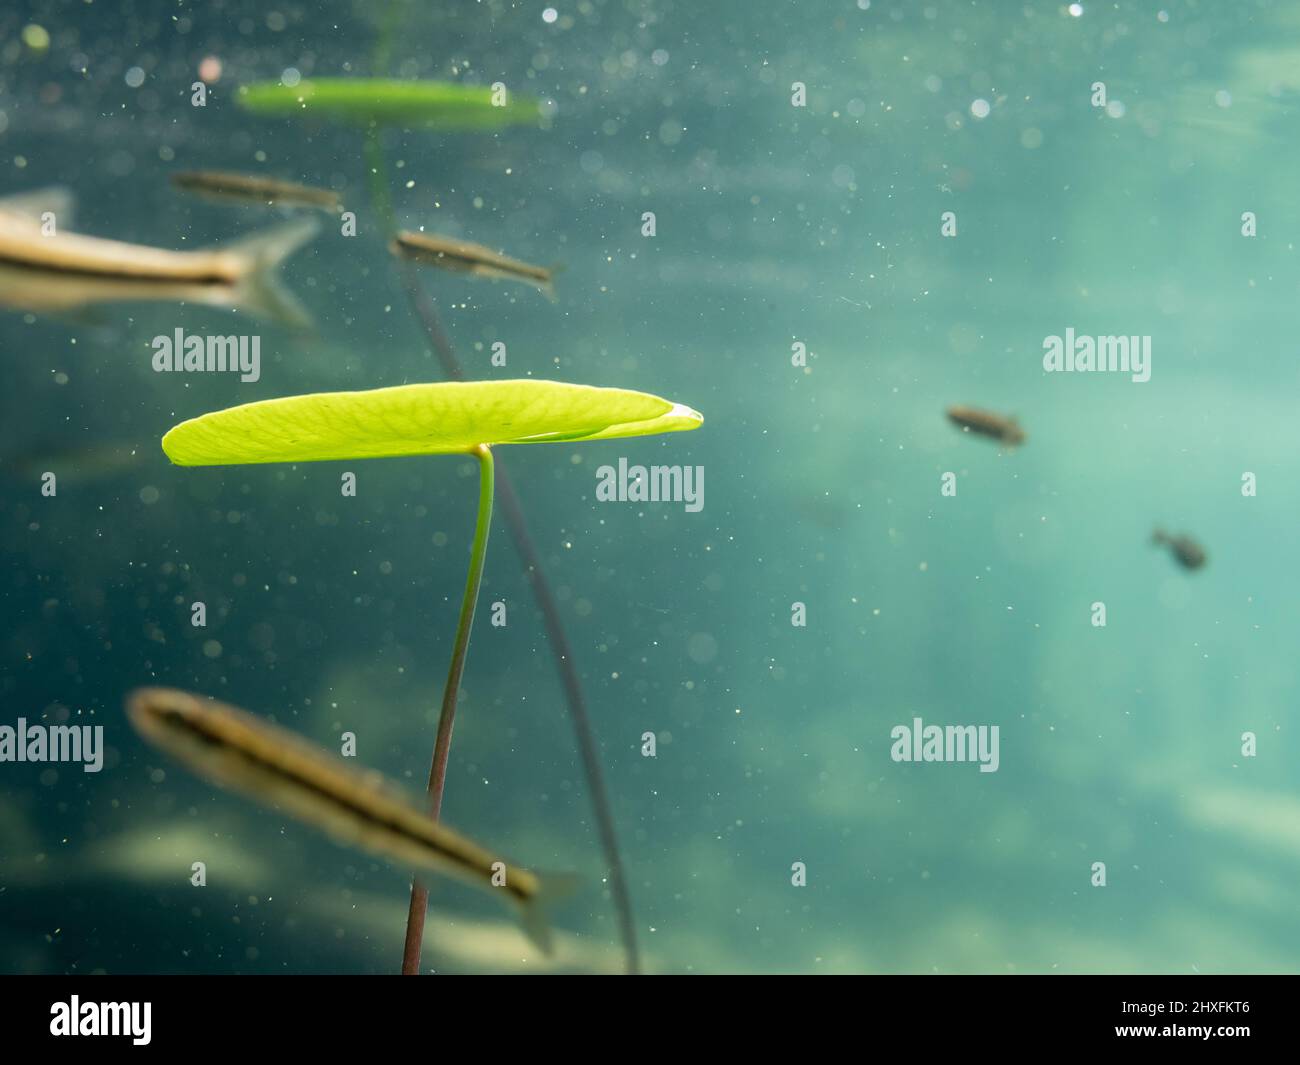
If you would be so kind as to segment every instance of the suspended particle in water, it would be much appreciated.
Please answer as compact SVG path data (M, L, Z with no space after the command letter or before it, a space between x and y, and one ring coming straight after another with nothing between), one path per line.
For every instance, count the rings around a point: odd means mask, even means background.
M21 34L22 41L32 52L45 52L50 46L50 37L48 31L44 27L33 23L24 27Z

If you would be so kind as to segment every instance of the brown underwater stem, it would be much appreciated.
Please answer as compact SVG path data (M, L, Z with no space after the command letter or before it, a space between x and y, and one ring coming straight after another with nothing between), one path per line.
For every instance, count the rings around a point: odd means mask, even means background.
M586 705L586 698L555 598L524 518L524 509L503 464L497 463L497 489L500 505L542 616L558 670L588 787L604 857L610 878L610 892L619 921L619 929L628 975L636 975L642 966L637 944L637 927L632 914L632 894L629 890L610 801L601 766L601 753ZM465 381L465 374L438 317L438 312L411 264L402 260L397 266L413 310L442 366L442 372L453 381Z
M526 523L520 501L504 465L498 462L497 472L499 503L535 598L543 615L545 627L554 653L587 782L599 837L609 874L610 890L617 914L625 955L625 969L630 976L639 973L639 952L631 899L601 763L600 752L587 707L585 696L556 601ZM434 304L420 282L413 264L400 260L398 267L410 304L440 362L445 376L453 380L465 380L463 369L441 325Z
M480 444L473 453L480 463L480 494L469 568L448 675L443 695L428 784L430 815L436 822L439 818L449 756L456 706L481 584L492 511L494 486L494 464L490 448ZM418 975L424 926L427 912L428 890L416 876L412 884L401 971L405 975Z
M557 605L526 525L520 502L503 468L500 472L500 497L501 507L535 597L542 612L549 641L553 648L589 789L600 841L608 868L611 894L618 917L627 974L636 975L639 970L638 944L630 897L602 768L599 748L588 712L584 694Z
M520 501L502 465L498 470L502 506L511 534L542 613L565 693L609 875L610 892L616 910L625 957L626 972L632 976L640 971L639 954L630 893L600 760L600 752L587 709L584 693L555 599L525 521ZM411 307L448 379L465 381L465 374L431 298L418 279L414 265L404 260L398 262L398 270ZM396 230L396 219L388 189L387 171L378 127L368 127L363 143L371 201L388 236ZM418 934L412 944L412 920L418 909L421 930L427 906L427 893L421 885L419 900L413 887L403 965L403 973L413 953L417 972L420 943ZM390 13L401 1L393 0Z

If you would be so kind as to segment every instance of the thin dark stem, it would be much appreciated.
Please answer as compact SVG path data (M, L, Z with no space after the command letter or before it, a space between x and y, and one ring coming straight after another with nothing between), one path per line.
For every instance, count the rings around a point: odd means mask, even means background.
M493 504L494 464L490 448L480 445L473 450L480 467L480 495L469 568L448 675L444 691L431 765L428 788L431 818L437 822L439 817L448 763L456 706L481 584ZM404 975L418 974L428 897L427 890L418 878L413 878L403 954L402 971Z
M498 458L497 469L499 503L541 612L554 653L588 786L599 835L609 873L610 891L617 913L625 954L625 967L629 976L639 973L639 952L630 894L601 763L600 750L588 712L585 696L561 616L525 519L521 504L503 462ZM465 380L463 369L439 321L438 315L412 264L402 261L398 268L410 302L448 379Z
M518 497L505 469L498 470L501 507L543 617L564 688L582 763L586 774L600 839L609 871L610 890L616 909L625 950L625 967L630 976L639 972L639 954L630 895L601 764L600 753L583 691L557 605L528 530Z
M387 175L378 126L371 124L365 131L363 145L363 156L367 173L367 179L372 205L379 215L385 234L390 236L395 230L395 215L388 189Z
M448 337L442 327L439 317L431 299L417 277L415 265L406 260L398 260L398 270L411 307L422 326L430 345L439 359L444 375L450 379L458 381L465 381L465 374Z
M612 809L601 766L600 749L594 733L581 684L559 611L525 520L520 502L503 465L498 462L501 504L513 540L542 613L566 697L608 871L611 896L615 906L624 948L626 973L633 976L640 971L639 954L630 892L619 847ZM398 272L412 308L447 378L458 381L466 380L464 370L443 327L435 307L411 263L398 261ZM378 129L371 126L365 134L364 151L371 201L388 235L395 230L395 216L388 190L387 172ZM418 970L420 939L411 940L412 923L418 910L421 928L427 907L427 891L414 883L408 922L408 932L402 972L406 972L412 950L415 957L413 972Z
M386 77L389 67L393 39L400 16L404 13L405 4L400 0L393 0L387 6L379 21L377 38L372 54L372 73L377 77Z

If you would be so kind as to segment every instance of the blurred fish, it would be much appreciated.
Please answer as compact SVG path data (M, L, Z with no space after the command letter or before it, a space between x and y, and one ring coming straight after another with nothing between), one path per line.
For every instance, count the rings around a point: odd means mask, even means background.
M45 472L54 472L61 482L107 479L125 474L138 468L144 461L145 451L132 445L116 443L101 443L82 446L74 446L62 443L47 448L36 446L29 448L18 454L0 457L0 475L19 479L38 478Z
M1026 435L1014 417L1009 417L971 407L957 405L949 408L946 413L950 421L962 428L963 432L970 432L995 439L1009 446L1014 447L1024 442Z
M394 255L422 264L438 266L449 270L486 278L518 280L539 287L552 301L556 298L552 278L555 270L531 265L493 251L485 246L444 237L407 231L399 231L391 242L390 249Z
M1168 546L1175 559L1186 569L1193 570L1201 568L1207 562L1207 556L1203 548L1189 536L1185 534L1167 534L1157 527L1152 536L1152 544Z
M801 517L805 517L821 529L829 531L843 531L856 516L856 508L838 497L834 497L828 492L813 493L801 492L793 504L794 511Z
M0 199L0 305L19 310L71 313L99 303L135 301L182 301L244 310L300 328L312 325L308 314L279 283L277 266L317 232L317 222L303 218L206 251L175 251L69 233L70 201L66 190L54 189ZM46 236L41 215L53 211L55 232Z
M255 202L269 205L302 206L318 208L328 212L338 212L342 207L339 196L331 191L280 180L235 172L215 171L178 172L171 176L172 183L179 188L209 200Z
M173 689L146 688L133 691L127 698L127 714L139 733L202 777L273 807L280 807L338 839L400 865L435 871L490 890L502 890L519 907L525 932L545 953L551 953L551 937L543 911L544 904L569 890L573 878L557 875L544 881L538 874L504 862L500 856L436 822L378 773L359 770L297 736L234 707ZM500 889L494 886L494 878L503 878Z

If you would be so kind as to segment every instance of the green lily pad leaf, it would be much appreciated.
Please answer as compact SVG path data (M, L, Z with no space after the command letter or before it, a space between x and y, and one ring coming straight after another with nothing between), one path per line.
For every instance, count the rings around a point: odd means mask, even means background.
M429 127L448 131L494 129L517 124L537 124L541 116L537 99L509 92L504 106L493 106L491 88L424 80L410 81L358 78L305 79L291 86L274 81L241 86L236 99L248 111L267 116L298 115L355 124L392 124Z
M607 439L695 429L703 422L702 414L648 393L540 380L516 380L414 384L366 391L319 393L260 401L202 415L173 427L162 439L162 448L175 465L190 466L358 459L431 454L465 453L480 445L512 444Z

